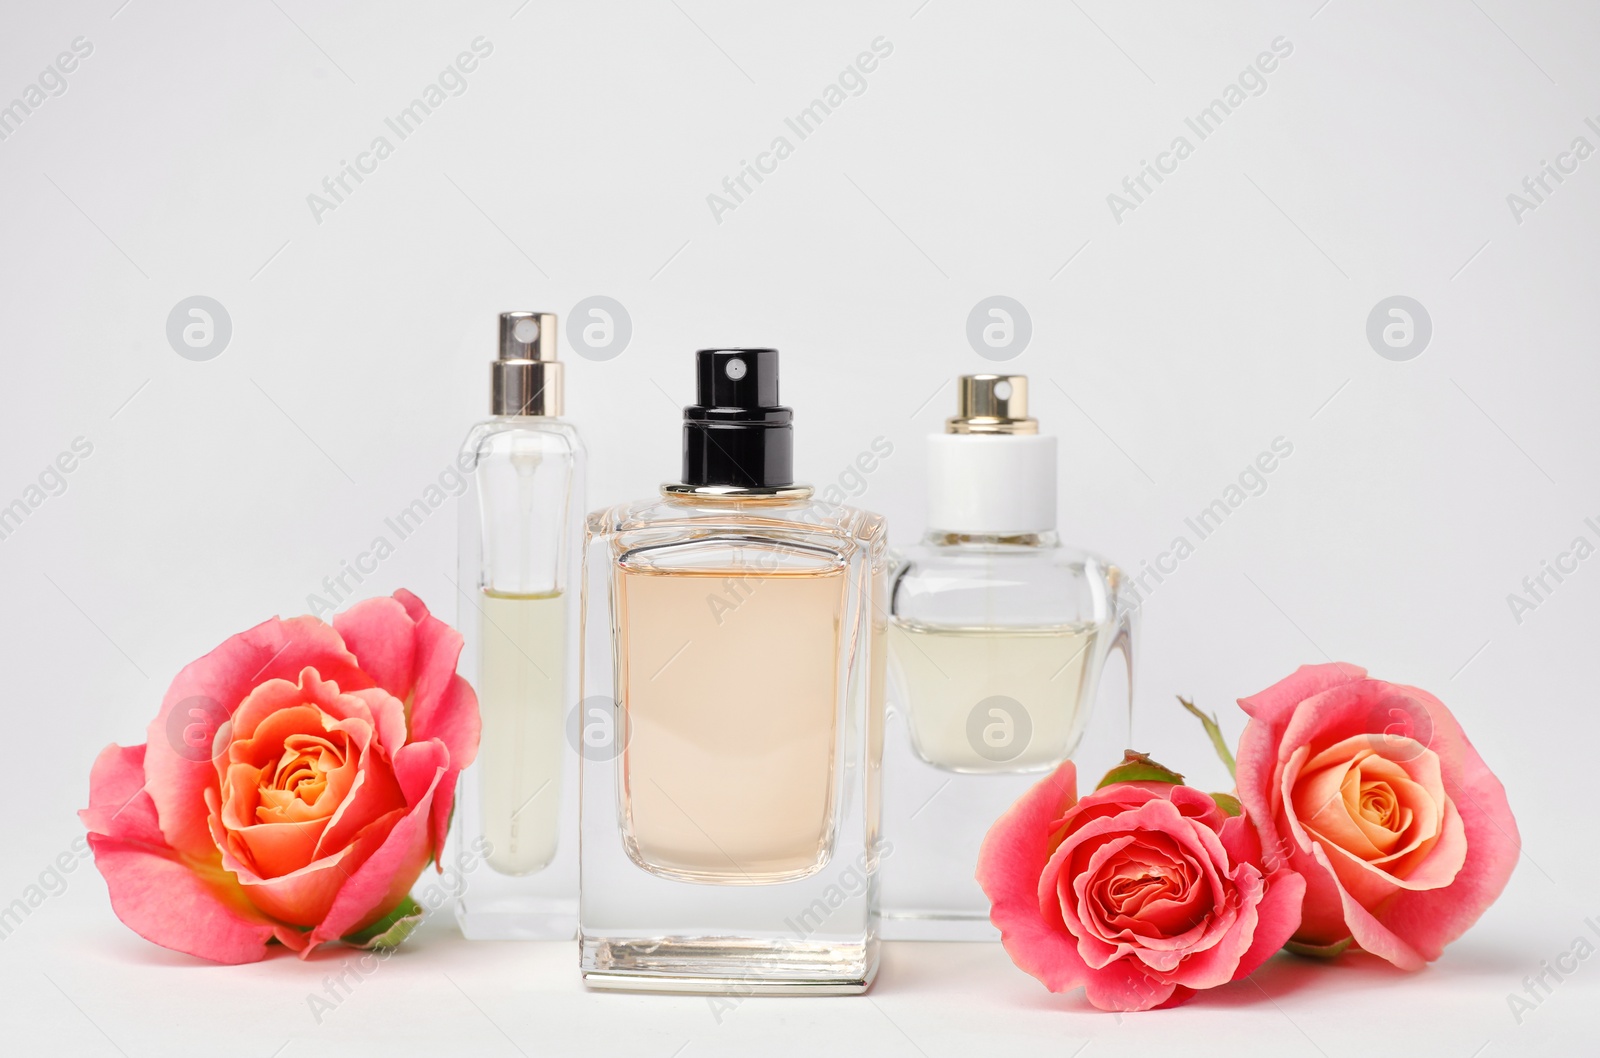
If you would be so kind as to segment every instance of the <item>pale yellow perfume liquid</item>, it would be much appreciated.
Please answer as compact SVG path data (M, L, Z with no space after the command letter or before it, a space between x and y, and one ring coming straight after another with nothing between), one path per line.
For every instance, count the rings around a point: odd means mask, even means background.
M756 884L803 877L827 863L832 835L834 756L840 699L841 643L848 582L845 569L767 573L758 579L719 573L641 571L622 568L618 571L619 689L627 727L623 774L627 851L645 869L672 877L723 884Z
M490 866L503 874L522 875L541 870L554 859L557 844L564 731L563 675L567 601L560 593L524 596L498 594L485 590L479 598L483 616L477 691L483 730L478 758L483 833L493 849L486 858Z
M1075 747L1086 672L1094 651L1096 632L1092 624L1018 628L971 628L922 624L894 618L889 625L890 652L904 680L909 725L916 752L931 764L957 772L1016 772L1047 768L1066 758Z

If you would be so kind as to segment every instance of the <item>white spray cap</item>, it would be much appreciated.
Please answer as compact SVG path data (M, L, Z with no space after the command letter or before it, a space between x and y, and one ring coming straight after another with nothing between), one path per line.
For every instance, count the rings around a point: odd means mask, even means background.
M968 535L1018 535L1050 532L1056 528L1056 438L1038 435L1038 422L1027 414L1027 376L979 374L959 377L957 415L947 420L945 432L928 437L928 520L929 530Z

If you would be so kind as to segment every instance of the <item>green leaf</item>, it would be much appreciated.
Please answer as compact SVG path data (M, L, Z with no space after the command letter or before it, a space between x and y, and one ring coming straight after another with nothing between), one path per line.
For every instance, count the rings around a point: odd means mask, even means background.
M1236 761L1229 748L1214 714L1208 715L1196 707L1192 702L1178 695L1178 701L1187 711L1200 720L1218 756L1226 767L1231 777L1236 775Z
M393 911L369 927L341 938L345 944L364 949L384 949L398 947L421 922L427 912L408 895Z
M1347 937L1342 940L1332 944L1320 946L1301 943L1291 940L1284 945L1285 950L1297 955L1314 958L1330 959L1339 955L1349 948L1353 942L1353 937Z
M1096 790L1118 782L1146 781L1182 785L1184 777L1152 759L1147 754L1126 749L1123 762L1109 770L1097 785Z
M1209 795L1220 809L1227 815L1231 817L1236 817L1243 814L1242 804L1235 795L1224 793L1213 793Z

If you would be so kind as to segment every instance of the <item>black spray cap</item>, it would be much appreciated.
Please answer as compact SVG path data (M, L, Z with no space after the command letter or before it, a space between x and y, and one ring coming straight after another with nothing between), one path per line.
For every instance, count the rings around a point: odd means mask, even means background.
M793 484L792 435L792 409L779 405L777 349L709 349L697 351L697 403L684 408L683 483L692 486L728 486L745 488L786 487Z

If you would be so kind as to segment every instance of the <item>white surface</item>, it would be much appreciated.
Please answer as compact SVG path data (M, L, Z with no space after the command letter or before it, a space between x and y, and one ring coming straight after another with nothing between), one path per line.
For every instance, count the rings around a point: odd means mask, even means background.
M310 1001L352 960L348 952L319 954L308 964L286 957L238 968L209 967L157 948L107 923L97 880L89 877L9 941L0 979L19 1049L7 1053L287 1056L329 1054L746 1056L859 1055L954 1058L978 1055L1054 1056L1157 1053L1233 1058L1237 1056L1589 1054L1599 968L1590 963L1516 1027L1504 1000L1514 978L1570 944L1563 916L1504 905L1425 973L1407 975L1365 956L1330 969L1281 954L1250 979L1228 985L1176 1010L1118 1015L1094 1011L1078 996L1052 996L1010 964L998 944L889 943L878 982L866 997L725 999L587 992L578 980L575 943L464 941L447 920L433 921L317 1020ZM1537 949L1529 937L1551 938Z
M0 102L82 35L95 50L0 148L0 350L0 502L10 502L80 435L94 450L0 548L6 810L0 814L0 905L16 898L77 835L91 757L108 741L138 742L171 674L227 636L275 612L291 615L438 478L486 401L495 312L615 297L632 316L632 344L614 360L569 359L568 407L590 439L593 506L641 494L673 475L694 347L739 343L780 347L802 473L889 515L899 543L922 527L923 438L947 416L953 375L992 367L966 344L966 314L997 292L1028 306L1033 340L1005 369L1032 377L1032 413L1062 441L1062 535L1141 570L1281 436L1293 453L1147 597L1135 743L1212 787L1223 775L1171 696L1191 693L1238 735L1232 700L1326 655L1431 689L1450 704L1509 789L1528 852L1502 901L1432 969L1414 976L1285 962L1248 981L1171 1012L1117 1019L1043 992L992 948L895 948L869 1000L747 1002L718 1026L703 1000L582 995L571 949L465 945L438 925L318 1027L303 998L338 961L202 968L138 940L112 919L99 878L83 868L0 946L5 1052L310 1054L328 1050L404 1053L1075 1053L1118 1053L1165 1044L1184 1053L1501 1055L1591 1050L1600 965L1590 959L1519 1027L1505 999L1600 913L1592 791L1600 563L1585 561L1517 624L1506 597L1600 520L1596 430L1600 159L1588 158L1518 223L1505 197L1571 144L1600 105L1600 10L1585 4L1478 2L980 5L938 0L766 11L708 0L640 2L622 13L572 4L328 5L100 2L10 6L0 38ZM317 224L305 200L478 36L495 46L454 95ZM719 223L705 201L878 36L894 46L852 96ZM1295 46L1251 96L1117 224L1108 197L1279 36ZM359 588L364 596L406 585L449 614L454 516L435 512ZM1408 363L1380 358L1364 335L1369 311L1397 293L1421 300L1434 321L1431 346ZM180 359L163 333L170 309L195 293L225 304L234 335L214 361ZM1099 714L1078 760L1096 772L1124 747L1121 717ZM864 473L855 461L881 435L895 450Z

